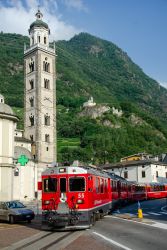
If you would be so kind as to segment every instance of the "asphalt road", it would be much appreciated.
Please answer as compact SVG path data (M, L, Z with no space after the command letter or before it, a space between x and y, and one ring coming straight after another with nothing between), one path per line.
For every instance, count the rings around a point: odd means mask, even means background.
M140 206L142 210L144 218L153 220L165 223L167 224L167 199L159 199L155 200L152 200L140 202ZM132 216L137 216L138 208L138 203L134 203L136 204L133 204L117 210L114 212L112 213L115 215L124 214L126 213Z
M167 243L166 239L167 233L167 226L166 229L162 229L158 227L154 227L154 222L153 224L146 222L149 224L145 224L133 221L126 220L118 218L115 218L111 216L106 216L103 220L98 222L90 231L91 234L96 237L98 241L103 241L105 245L106 243L110 243L112 250L112 246L117 246L121 248L119 249L136 250L147 250L149 249L154 250L167 249Z
M11 250L17 249L32 250L46 250L44 249L53 250L53 249L60 250L116 250L120 249L131 250L154 250L167 249L167 243L166 239L167 233L167 220L166 199L156 200L143 202L140 204L143 211L149 216L144 216L144 218L141 222L136 218L137 210L137 204L125 207L116 212L112 215L105 216L103 219L96 222L95 226L88 230L73 232L45 232L40 230L40 220L32 222L32 225L26 224L18 224L14 225L4 224L4 223L0 225L0 249Z

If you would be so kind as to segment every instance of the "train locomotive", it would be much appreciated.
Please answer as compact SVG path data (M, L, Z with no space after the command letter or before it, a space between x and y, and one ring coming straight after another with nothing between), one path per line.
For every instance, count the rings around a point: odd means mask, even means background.
M95 224L95 221L101 218L106 214L110 213L115 207L131 202L148 199L167 197L167 184L156 185L150 184L141 184L129 182L125 179L108 172L102 170L91 166L62 166L58 167L53 167L49 168L42 173L42 228L52 230L52 229L65 230L85 229Z

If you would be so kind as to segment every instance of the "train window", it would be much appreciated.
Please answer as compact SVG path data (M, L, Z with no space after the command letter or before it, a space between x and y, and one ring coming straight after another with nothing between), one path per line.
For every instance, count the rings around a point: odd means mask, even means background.
M115 191L116 191L117 187L117 184L114 180L112 183L112 190Z
M145 191L145 187L143 186L135 186L135 191L137 192L141 192Z
M95 180L95 184L96 194L98 191L98 181L97 176Z
M104 193L104 180L102 179L100 179L100 192L103 193Z
M98 178L98 192L99 194L101 190L100 187L101 189L100 184L100 178Z
M145 171L142 171L142 178L145 178L146 176Z
M74 177L73 179L73 177L69 179L69 190L72 191L85 191L85 178L83 177Z
M60 192L66 192L66 178L60 178Z
M99 193L99 180L97 176L96 179L96 193Z
M49 177L49 178L43 180L43 191L46 192L56 192L57 190L57 180L58 179L54 178Z
M107 187L107 180L105 180L105 183L104 190L106 194L108 190Z

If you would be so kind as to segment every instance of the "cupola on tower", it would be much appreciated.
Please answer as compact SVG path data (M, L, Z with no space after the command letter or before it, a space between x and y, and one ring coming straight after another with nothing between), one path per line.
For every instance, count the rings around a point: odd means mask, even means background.
M25 98L24 102L25 110L25 119L24 123L25 129L25 137L31 140L35 146L35 153L33 153L39 167L43 168L47 166L51 163L56 161L56 93L55 80L56 76L55 69L55 48L50 47L49 42L49 37L50 31L47 23L42 20L43 15L39 9L36 14L36 20L31 24L29 29L30 43L30 48L24 48L24 71L25 93Z

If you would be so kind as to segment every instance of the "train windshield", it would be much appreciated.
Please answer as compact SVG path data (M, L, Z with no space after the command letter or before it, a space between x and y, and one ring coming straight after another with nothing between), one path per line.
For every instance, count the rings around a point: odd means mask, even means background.
M43 179L43 191L46 192L56 192L57 190L57 179L55 178L48 177L50 178Z
M85 191L85 178L83 177L71 177L73 178L69 178L69 190L72 191Z

